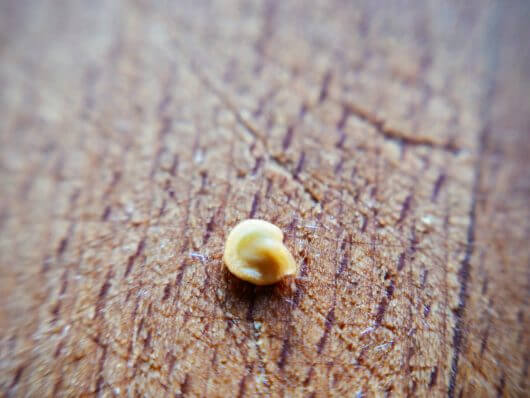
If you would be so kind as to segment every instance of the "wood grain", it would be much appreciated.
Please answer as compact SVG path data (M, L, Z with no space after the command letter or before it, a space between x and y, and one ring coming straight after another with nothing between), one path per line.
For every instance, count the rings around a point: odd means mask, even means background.
M0 16L0 290L0 395L5 396L285 396L294 397L449 396L528 396L530 256L529 169L530 93L530 8L525 1L412 2L276 1L128 1L60 2L2 1ZM230 228L247 217L263 218L280 226L301 269L298 277L268 288L256 288L234 279L222 266L223 242Z

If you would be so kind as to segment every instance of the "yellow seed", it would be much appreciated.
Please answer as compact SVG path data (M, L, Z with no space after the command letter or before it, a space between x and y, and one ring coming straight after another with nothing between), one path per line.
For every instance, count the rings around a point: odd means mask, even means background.
M223 259L229 271L237 277L257 285L269 285L277 282L287 275L294 275L297 271L297 266L294 259L289 251L283 243L283 233L278 227L266 221L255 219L251 219L240 222L229 234L226 243Z

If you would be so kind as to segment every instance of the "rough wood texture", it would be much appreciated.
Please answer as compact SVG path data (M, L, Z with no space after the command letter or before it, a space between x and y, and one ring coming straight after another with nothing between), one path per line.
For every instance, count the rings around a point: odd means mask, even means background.
M523 1L315 2L195 1L191 2L39 1L2 1L0 17L0 155L1 206L0 211L0 389L4 396L358 396L528 396L529 331L529 159L530 106L529 5ZM299 277L271 288L253 288L234 279L222 268L221 256L228 229L247 216L265 218L281 226L301 268Z

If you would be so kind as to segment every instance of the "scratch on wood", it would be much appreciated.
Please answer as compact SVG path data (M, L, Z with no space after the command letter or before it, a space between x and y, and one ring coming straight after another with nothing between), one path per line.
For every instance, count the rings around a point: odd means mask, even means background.
M439 191L440 193L441 188L444 183L446 179L446 175L443 173L441 173L435 182L432 194L431 199L432 202L436 202L438 197Z
M397 222L399 224L403 222L410 208L411 203L412 199L412 195L408 195L403 203L401 211L400 216Z
M94 317L94 319L98 318L101 314L104 305L106 294L107 296L108 291L111 286L110 281L113 276L113 273L111 269L107 274L104 282L102 286L98 295Z
M291 126L288 126L286 133L282 142L282 148L284 151L288 149L291 144L293 138L294 132L294 125L289 125Z
M124 274L124 278L128 276L131 271L136 260L142 253L144 249L145 243L145 237L140 240L135 253L129 257L126 270Z
M328 338L329 333L333 325L335 319L334 310L335 310L334 306L333 306L328 313L326 317L325 323L324 332L322 336L317 345L317 353L320 354L323 350L325 345Z
M404 268L405 264L405 262L406 252L402 252L399 257L398 259L397 270L400 271Z
M385 138L403 145L416 146L421 146L433 149L439 149L457 155L461 150L451 141L444 143L437 142L428 137L416 136L406 134L396 129L389 127L386 122L368 111L352 103L349 103L345 105L348 106L350 113L372 126L375 130Z
M259 191L258 191L254 194L253 198L250 211L249 214L249 218L254 218L254 217L259 206L260 198Z
M16 370L14 377L10 386L10 390L14 388L19 382L25 369L26 365L20 365Z
M330 83L332 79L332 74L331 70L327 70L325 74L323 79L319 96L318 102L321 103L325 101L328 95L328 91Z

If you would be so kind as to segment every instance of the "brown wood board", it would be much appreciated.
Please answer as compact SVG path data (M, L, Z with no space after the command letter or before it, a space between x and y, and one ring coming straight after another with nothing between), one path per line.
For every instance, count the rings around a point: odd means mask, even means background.
M530 6L524 1L409 2L284 1L114 1L11 1L0 4L0 396L287 396L292 397L449 396L529 396L529 305L530 79ZM281 227L301 270L298 276L272 287L256 288L235 279L222 266L223 241L236 222L251 217L266 219Z

